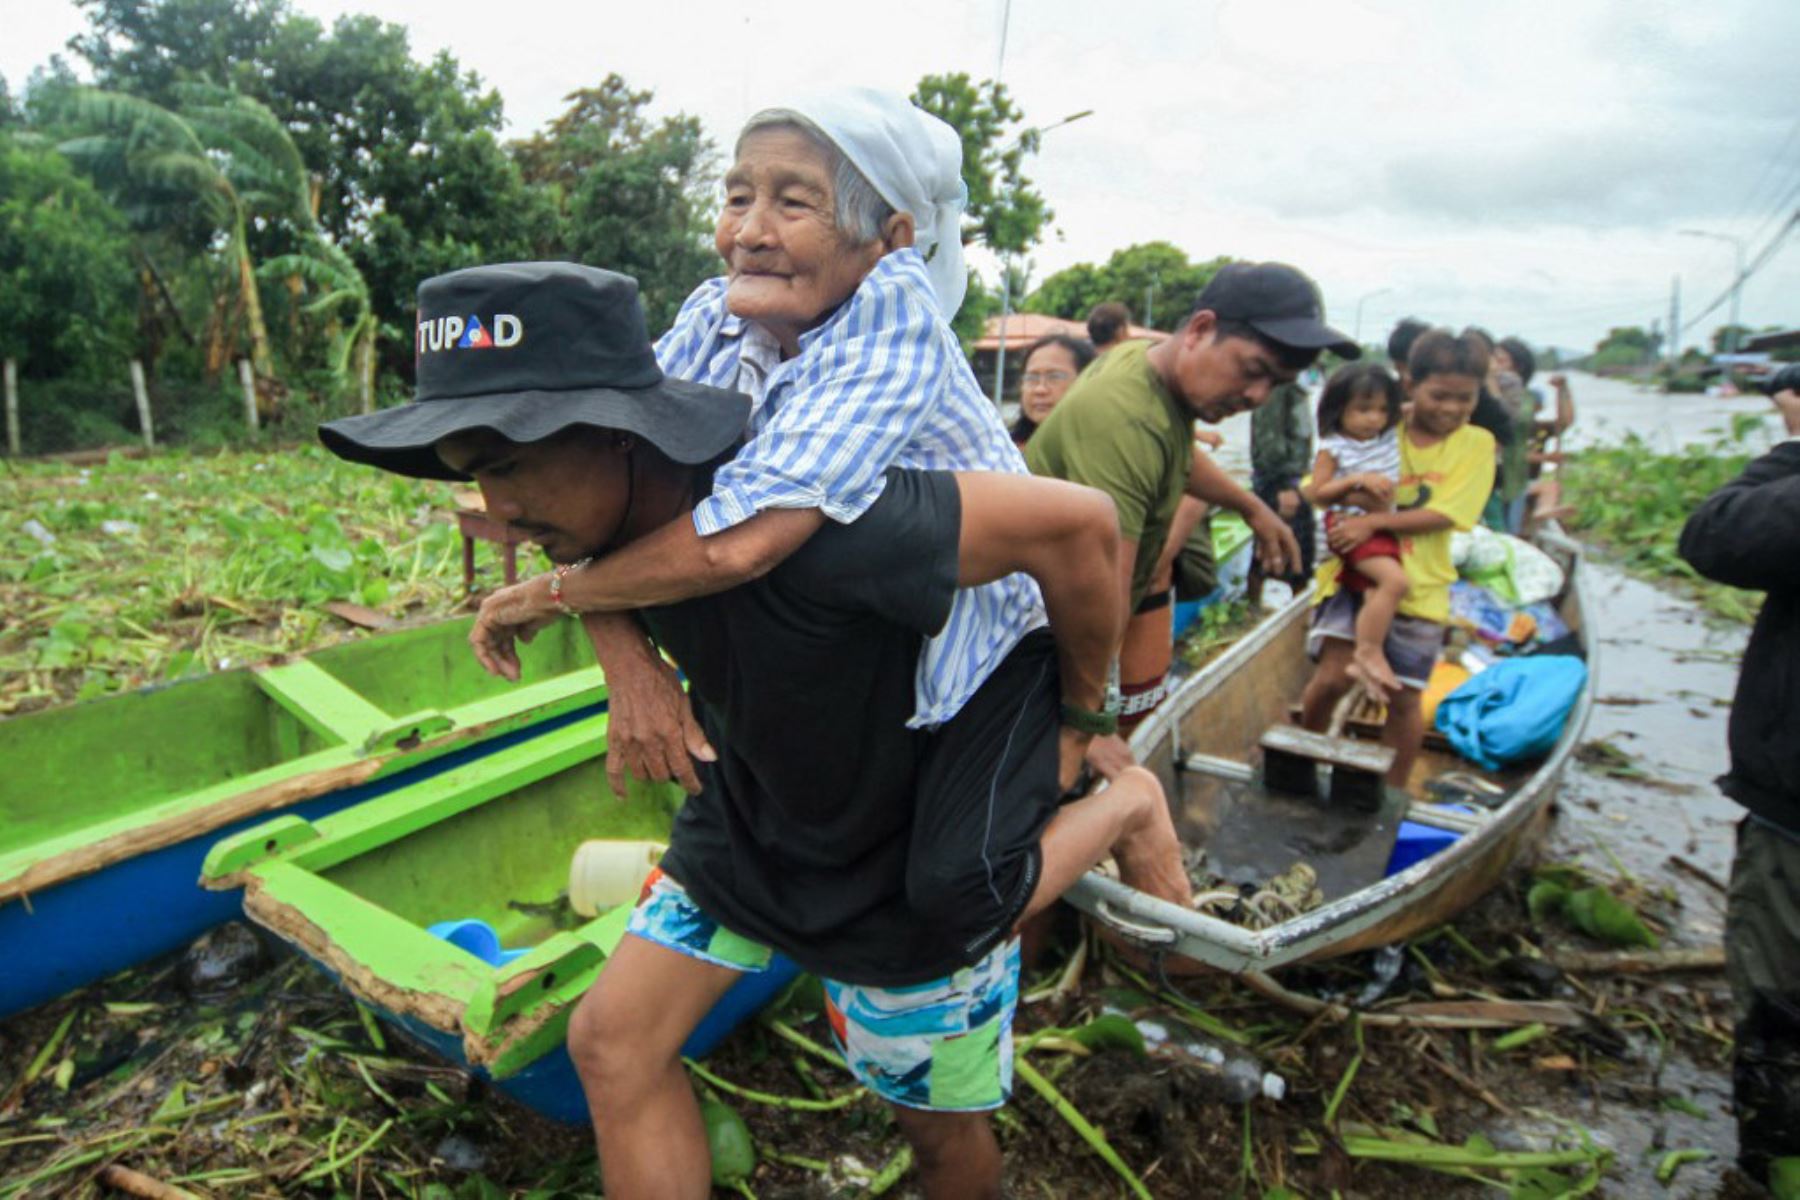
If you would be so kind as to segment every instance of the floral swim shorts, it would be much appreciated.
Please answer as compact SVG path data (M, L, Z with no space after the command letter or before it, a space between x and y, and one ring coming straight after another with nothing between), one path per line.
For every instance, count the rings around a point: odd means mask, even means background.
M853 1073L864 1086L894 1104L933 1111L987 1111L1004 1106L1012 1088L1012 1025L1017 1005L1020 974L1020 941L1015 937L999 944L980 960L945 977L905 987L882 988L823 979L826 1013L835 1039ZM678 882L659 871L650 876L626 932L690 957L750 974L767 969L774 954L769 947L729 931L706 915Z

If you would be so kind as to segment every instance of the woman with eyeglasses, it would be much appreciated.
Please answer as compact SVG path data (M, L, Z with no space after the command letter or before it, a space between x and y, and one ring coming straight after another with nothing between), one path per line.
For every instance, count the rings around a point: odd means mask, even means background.
M1011 428L1012 441L1022 447L1067 391L1077 376L1097 356L1094 347L1088 340L1054 333L1038 340L1027 351L1020 383L1020 410L1018 418Z

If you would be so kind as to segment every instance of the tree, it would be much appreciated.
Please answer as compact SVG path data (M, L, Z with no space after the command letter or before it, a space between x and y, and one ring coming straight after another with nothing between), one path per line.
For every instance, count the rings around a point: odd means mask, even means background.
M1742 347L1755 332L1750 326L1739 324L1727 324L1716 328L1711 337L1711 343L1714 353L1721 354L1731 352L1731 347Z
M78 89L66 94L64 113L69 122L90 132L63 142L62 151L87 169L103 188L121 197L129 210L140 214L140 223L155 223L157 211L182 200L192 201L225 236L244 310L253 368L266 379L274 376L274 362L247 235L253 218L295 222L308 220L308 183L304 164L287 133L262 104L208 84L182 83L174 88L184 107L180 114L140 97L94 89Z
M1639 326L1613 327L1597 346L1589 365L1594 370L1614 369L1639 366L1654 358L1654 341L1651 333Z
M966 73L924 76L911 96L913 103L946 121L960 134L963 147L962 175L969 194L963 229L964 243L978 241L999 253L1022 253L1036 243L1054 214L1023 172L1024 159L1038 150L1041 136L1036 128L1027 128L1007 142L1005 128L1023 119L1023 113L1011 99L1004 85L989 79L975 85Z
M445 54L424 65L413 58L405 28L362 15L340 18L328 32L317 21L293 13L285 0L83 0L91 30L71 43L103 87L171 104L178 85L200 79L228 86L263 103L288 130L315 177L310 206L331 239L345 250L364 279L381 329L409 328L417 282L430 275L487 261L528 258L557 236L549 208L524 182L499 141L503 118L500 97ZM254 255L305 253L304 242L288 230L249 230ZM383 337L385 365L409 374L413 357L410 337Z
M973 342L981 336L989 318L998 314L1001 309L1001 297L997 291L989 288L974 270L967 272L968 285L964 300L951 322L951 327L961 341L965 354L970 352Z
M654 94L632 90L620 76L610 73L597 87L584 89L565 97L571 106L542 132L509 147L526 183L538 189L560 219L555 242L546 252L633 275L639 282L651 331L667 328L692 288L719 268L710 238L717 158L697 119L681 114L652 124L644 113Z
M354 370L362 412L374 411L375 373L379 322L373 310L367 285L351 258L325 235L319 228L303 252L270 258L258 270L266 278L294 277L321 292L302 309L308 314L326 316L332 321L331 344L327 354L327 368L338 382L346 381Z
M12 144L0 135L0 358L18 359L27 377L93 376L94 366L128 350L135 298L127 222L64 159L50 150Z
M1127 247L1115 252L1102 267L1081 262L1048 277L1023 305L1026 310L1077 320L1083 319L1093 306L1106 300L1126 303L1140 324L1172 326L1192 311L1201 292L1221 267L1234 260L1224 255L1199 264L1190 262L1185 252L1164 240Z

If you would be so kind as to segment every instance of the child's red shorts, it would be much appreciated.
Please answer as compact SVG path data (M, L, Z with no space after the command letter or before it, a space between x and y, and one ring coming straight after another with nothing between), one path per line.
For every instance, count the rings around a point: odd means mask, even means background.
M1359 571L1354 569L1356 564L1370 558L1386 557L1398 560L1401 556L1401 548L1398 539L1391 533L1384 531L1375 534L1347 554L1339 556L1345 565L1340 577L1341 585L1347 590L1360 593L1372 586L1371 581ZM1333 511L1325 514L1325 528L1328 535L1342 515Z

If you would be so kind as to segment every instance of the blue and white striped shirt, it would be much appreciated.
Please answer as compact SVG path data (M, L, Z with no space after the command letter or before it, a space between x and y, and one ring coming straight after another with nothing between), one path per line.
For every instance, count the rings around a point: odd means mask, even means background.
M885 255L851 298L824 323L800 336L800 354L783 363L767 333L726 311L726 279L709 280L694 291L655 348L660 367L670 376L751 393L750 440L736 458L716 471L713 493L694 509L695 528L703 537L727 529L767 508L818 508L834 522L853 522L879 497L888 467L1029 473L993 405L981 392L954 334L938 314L922 254L911 247ZM1045 623L1040 591L1030 577L1018 573L982 587L959 590L944 630L926 643L916 676L914 727L939 725L955 714L1027 632Z

